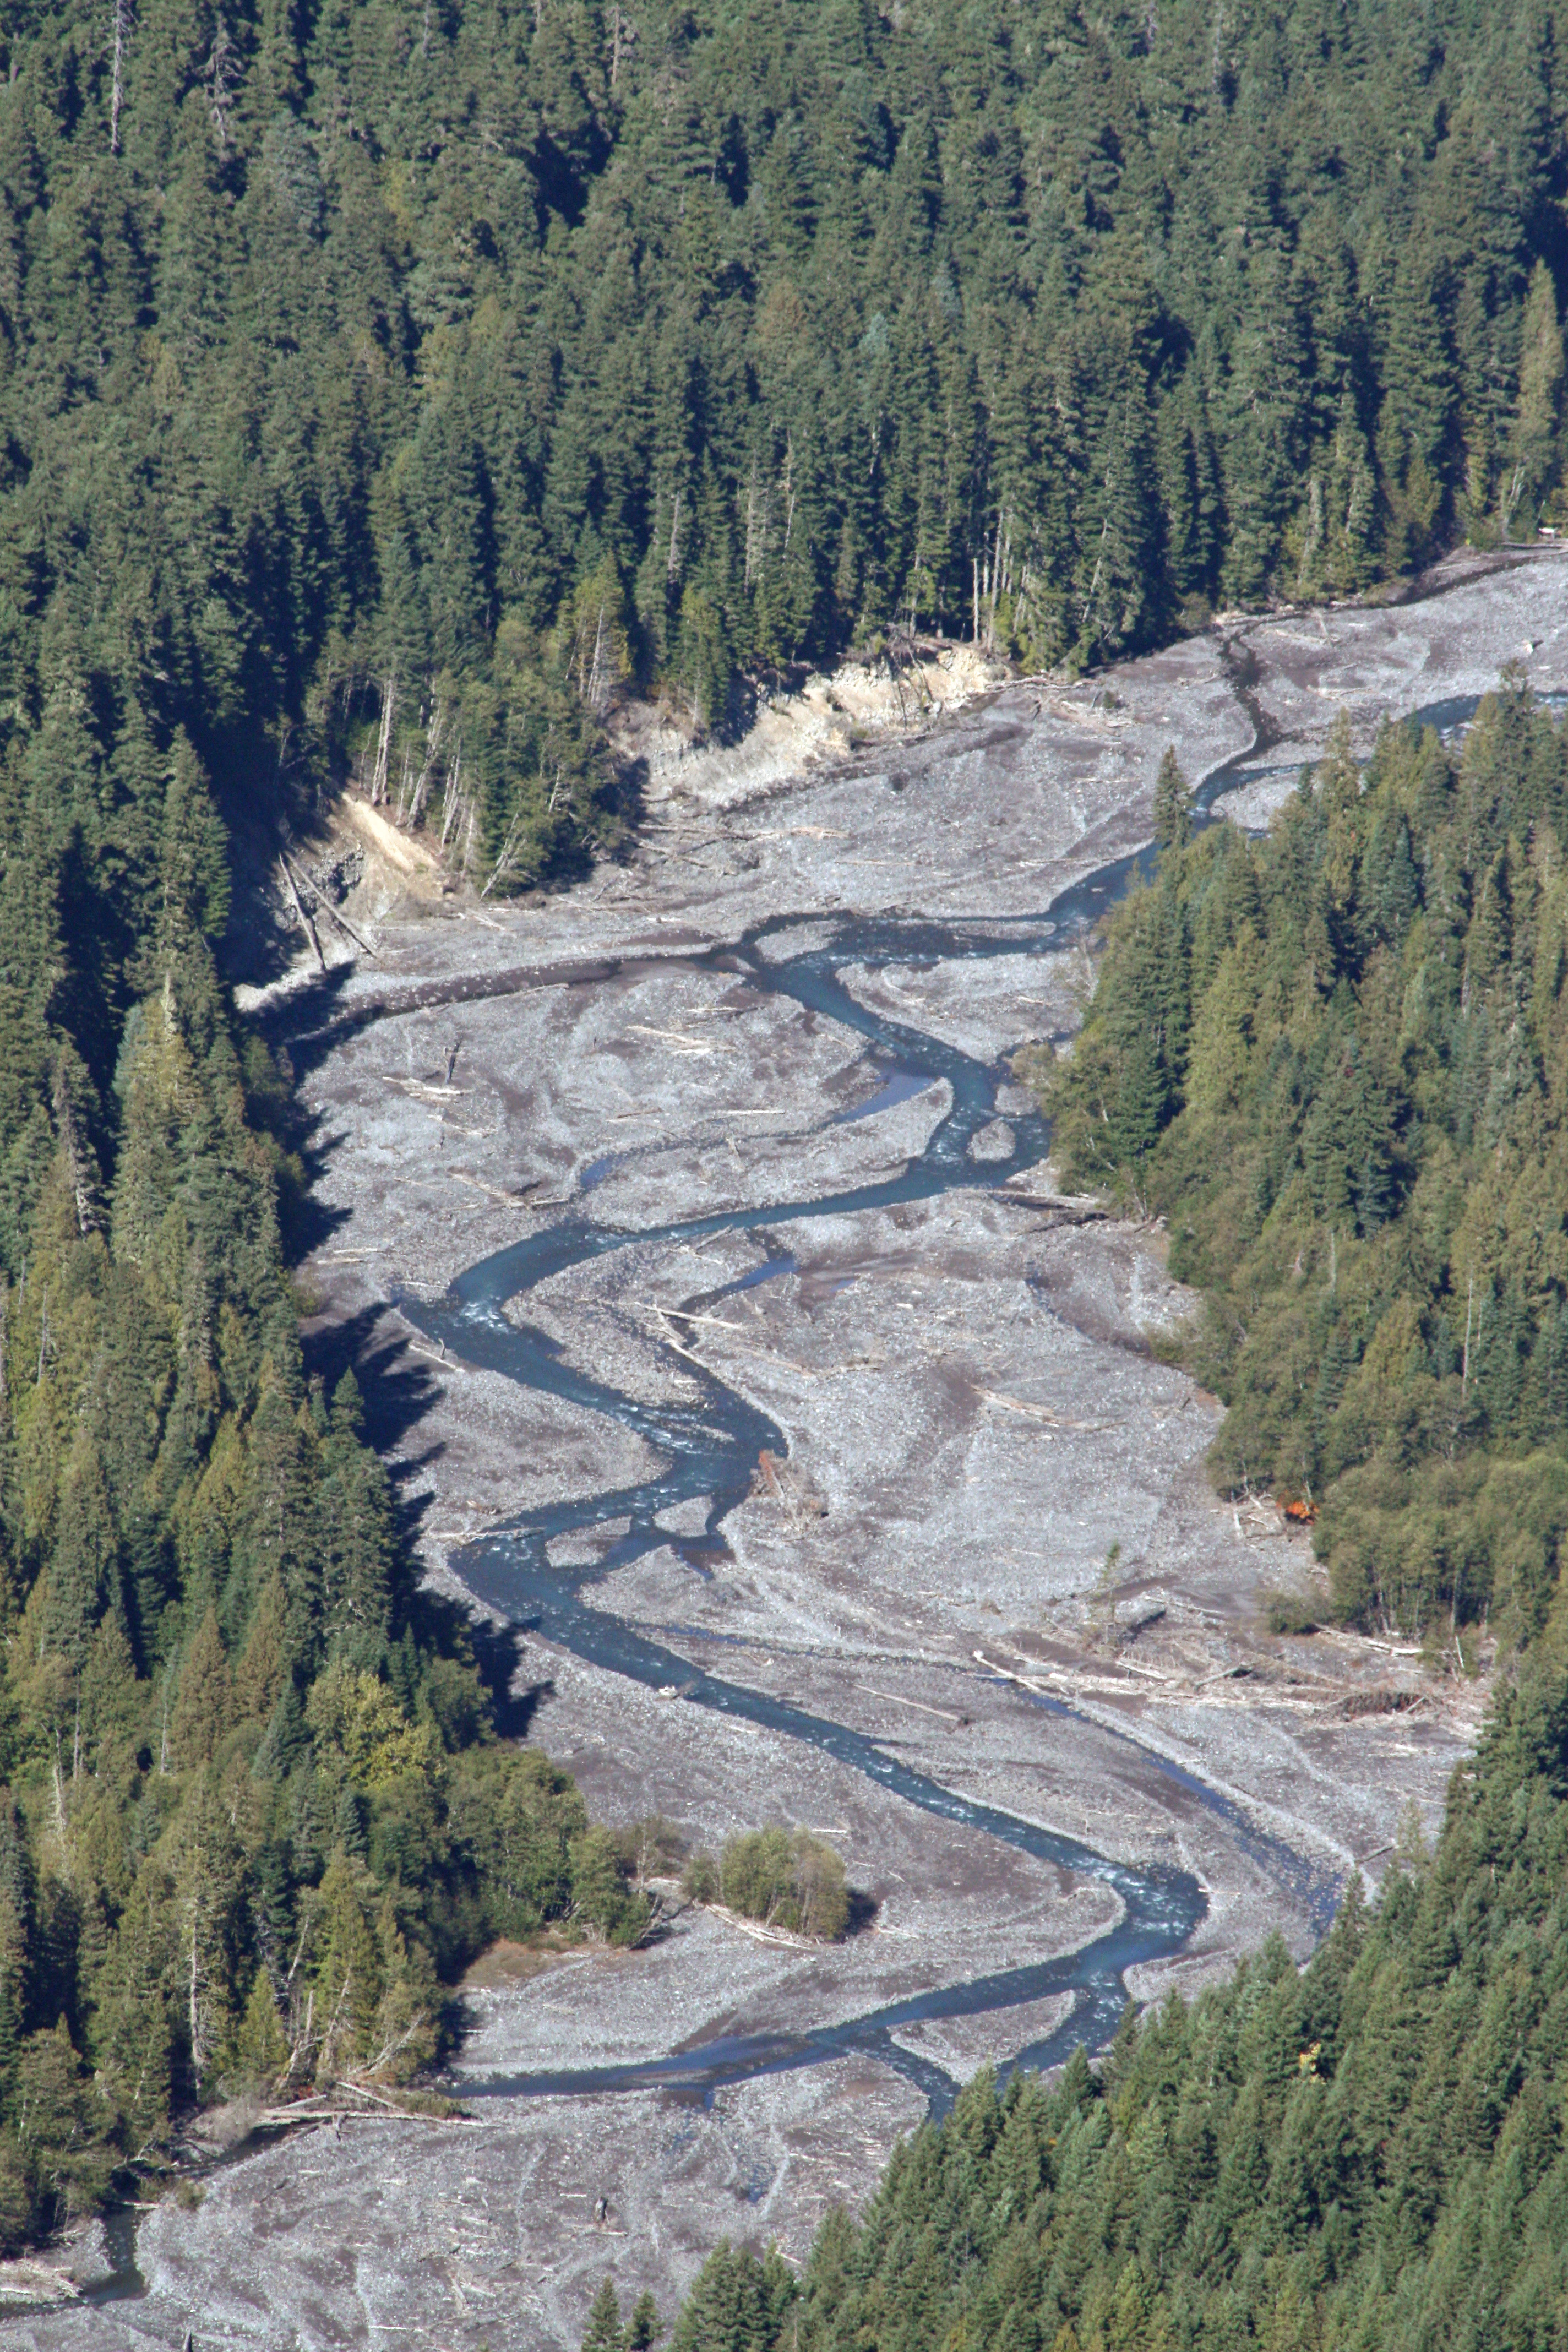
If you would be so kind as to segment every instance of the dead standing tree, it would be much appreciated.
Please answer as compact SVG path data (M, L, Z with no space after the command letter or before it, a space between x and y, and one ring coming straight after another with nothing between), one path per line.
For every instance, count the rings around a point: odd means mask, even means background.
M420 821L428 794L430 781L441 745L445 715L438 698L434 705L427 731L426 754L415 789L407 817L409 827L416 826Z
M443 813L439 846L445 855L449 838L456 839L466 809L461 782L461 748L459 743L448 766L443 794Z
M110 154L116 156L120 153L119 125L123 105L123 80L125 62L133 20L131 0L113 0L110 31L111 42Z
M204 79L207 86L209 113L219 151L226 153L228 142L228 120L234 100L234 90L231 79L235 55L222 12L216 16L214 35Z
M762 578L771 520L771 492L765 484L759 489L759 470L757 458L753 454L747 496L744 542L744 585L749 590Z
M382 711L376 757L369 797L372 806L379 806L387 797L388 766L396 699L396 680L395 669L387 677L384 685Z
M616 89L623 62L636 47L637 37L636 26L623 13L617 0L614 0L612 10L612 33L610 86L612 92Z
M63 1054L56 1058L51 1098L55 1125L68 1163L79 1234L83 1238L99 1224L94 1172L89 1152L80 1136L67 1082Z

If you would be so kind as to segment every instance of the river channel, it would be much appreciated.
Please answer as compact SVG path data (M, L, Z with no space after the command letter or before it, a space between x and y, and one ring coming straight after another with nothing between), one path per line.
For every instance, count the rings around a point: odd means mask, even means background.
M1328 1924L1346 1871L1387 1851L1403 1799L1434 1815L1475 1711L1371 1717L1345 1704L1391 1666L1333 1635L1284 1659L1255 1630L1263 1581L1289 1572L1288 1543L1216 1509L1200 1472L1213 1404L1148 1357L1140 1334L1179 1307L1136 1234L1020 1216L1050 1140L1007 1066L1012 1040L1070 1034L1089 932L1148 865L1148 784L1172 740L1205 810L1260 824L1344 708L1363 747L1386 711L1454 730L1520 645L1548 698L1565 686L1561 566L1545 561L1480 574L1406 612L1331 612L1248 624L1058 693L1022 684L866 760L739 783L719 753L652 793L637 854L561 903L491 911L426 887L353 913L377 935L374 961L257 999L316 1127L327 1247L311 1258L323 1360L363 1364L382 1444L410 1502L427 1497L430 1566L527 1633L539 1737L611 1822L662 1809L709 1844L772 1817L806 1822L841 1843L877 1923L838 1948L765 1953L696 1913L643 1955L571 1953L542 1975L478 1977L452 2087L471 2118L460 2127L363 2116L214 2168L202 2203L111 2217L111 2277L28 2328L40 2352L176 2347L195 2329L268 2347L388 2340L574 2345L605 2274L669 2306L727 2228L799 2257L832 2204L862 2202L919 2113L942 2114L977 2063L1043 2069L1109 2042L1129 2005L1208 1982L1278 1923L1299 1958ZM1143 1615L1110 1656L1083 1602L1115 1538Z
M1069 1993L1073 2006L1056 2032L1020 2049L1004 2070L1055 2066L1077 2046L1104 2047L1126 2010L1125 1970L1179 1952L1206 1913L1197 1877L1169 1865L1115 1862L1085 1844L956 1793L895 1759L872 1738L701 1668L592 1602L588 1590L643 1553L669 1545L700 1578L723 1543L723 1519L750 1492L761 1453L784 1457L788 1440L771 1417L688 1355L700 1391L690 1405L647 1404L574 1369L555 1342L506 1309L544 1279L634 1244L682 1244L732 1231L754 1234L768 1255L746 1284L790 1276L795 1261L768 1237L771 1229L926 1200L961 1187L996 1186L1038 1164L1048 1150L1048 1129L1038 1114L1009 1115L1010 1153L978 1165L970 1146L998 1117L997 1093L1008 1072L862 1005L840 979L843 969L1068 953L1152 862L1144 851L1076 882L1039 914L963 927L894 917L847 917L801 952L770 955L774 937L799 931L802 917L778 918L693 961L693 968L735 974L759 992L784 997L864 1036L883 1076L879 1092L845 1117L869 1116L917 1089L946 1080L952 1100L922 1149L892 1178L812 1198L794 1198L626 1232L578 1212L471 1266L435 1303L400 1297L401 1311L449 1357L615 1419L654 1449L663 1465L654 1478L514 1516L453 1556L458 1573L481 1601L600 1669L807 1744L858 1770L908 1804L1112 1889L1122 1913L1110 1930L1072 1953L949 1985L805 2034L721 2038L641 2064L463 2079L464 2096L588 2094L668 2085L710 2096L719 2086L862 2051L907 2076L941 2114L957 2089L944 2071L892 2038L910 2022L1000 2011ZM1341 1882L1189 1773L1143 1752L1226 1820L1233 1836L1303 1905L1320 1932L1331 1918ZM1268 737L1257 712L1258 738L1245 757L1215 769L1195 793L1201 824L1224 794L1258 779ZM552 1544L612 1520L630 1524L591 1566L552 1563ZM673 1538L658 1517L693 1497L709 1504L700 1535ZM1474 703L1416 714L1448 727L1468 716ZM731 1284L694 1303L705 1310L739 1286ZM603 1161L584 1171L588 1196Z

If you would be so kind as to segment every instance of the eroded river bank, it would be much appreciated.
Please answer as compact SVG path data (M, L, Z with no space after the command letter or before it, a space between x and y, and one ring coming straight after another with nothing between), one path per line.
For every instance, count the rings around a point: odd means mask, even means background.
M1007 1065L1021 1044L1070 1034L1090 974L1085 932L1148 835L1153 774L1167 741L1226 812L1258 824L1344 707L1362 744L1384 712L1459 709L1516 658L1543 690L1568 685L1563 563L1551 556L1461 575L1409 606L1240 624L1067 691L1016 685L926 734L747 793L714 763L655 806L637 861L541 909L409 903L380 926L377 954L273 1009L318 1119L319 1192L336 1225L310 1265L322 1363L357 1361L433 1570L524 1627L531 1733L611 1822L660 1811L702 1844L774 1818L833 1835L875 1919L831 1951L765 1944L692 1912L647 1953L574 1955L523 1980L488 1971L456 2074L472 2124L346 2123L215 2174L197 2210L162 2206L139 2231L143 2295L9 2325L41 2345L427 2343L573 2347L605 2271L668 2310L721 2235L802 2251L826 2206L869 2190L897 2135L986 2061L1044 2061L1112 2028L1123 1997L1198 1985L1276 1926L1304 1953L1352 1865L1376 1877L1410 1800L1433 1817L1480 1700L1385 1647L1337 1635L1270 1639L1261 1596L1310 1580L1310 1554L1268 1507L1218 1504L1201 1466L1218 1408L1150 1350L1148 1333L1184 1313L1153 1233L1053 1205L1039 1123Z

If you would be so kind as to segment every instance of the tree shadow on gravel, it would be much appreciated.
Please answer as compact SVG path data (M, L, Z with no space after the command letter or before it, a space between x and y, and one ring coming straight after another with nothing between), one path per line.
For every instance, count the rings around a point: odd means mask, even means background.
M274 1053L287 1051L297 1076L315 1071L345 1034L380 1016L378 1004L369 1000L353 1011L344 1009L342 1002L347 983L357 967L345 963L290 990L248 1016Z
M850 1887L847 1889L847 1913L841 1940L850 1940L874 1927L881 1908L880 1903L866 1891Z
M301 1326L301 1349L307 1379L321 1385L330 1400L345 1373L353 1372L363 1404L361 1434L381 1459L393 1491L400 1546L411 1555L434 1497L425 1491L409 1492L411 1480L446 1451L439 1442L414 1451L405 1442L435 1403L440 1392L436 1372L409 1352L402 1338L386 1336L379 1328L390 1309L386 1301L377 1300L347 1316L322 1316Z
M329 1398L345 1372L353 1371L363 1402L363 1434L384 1462L394 1493L399 1548L413 1560L424 1518L434 1499L427 1492L408 1492L411 1478L444 1451L437 1444L419 1452L400 1451L440 1393L437 1372L409 1354L400 1339L386 1337L379 1328L388 1306L378 1300L344 1318L321 1317L301 1328L306 1376L321 1381ZM418 1594L418 1612L431 1627L440 1626L442 1649L458 1651L466 1642L489 1695L495 1729L501 1738L523 1740L541 1705L555 1692L552 1680L519 1685L525 1653L521 1628L471 1616L459 1601L425 1586Z
M317 1317L301 1327L301 1341L307 1377L321 1379L330 1398L344 1373L353 1371L363 1402L363 1437L384 1460L430 1411L440 1391L436 1371L408 1351L403 1340L377 1329L390 1310L389 1303L379 1299L345 1317ZM388 1465L395 1476L399 1465Z
M327 1311L301 1322L303 1370L330 1398L347 1371L354 1375L363 1402L362 1435L382 1460L392 1486L398 1548L415 1581L418 1580L417 1543L435 1496L413 1486L418 1474L443 1454L443 1445L408 1443L440 1395L439 1369L412 1354L404 1337L385 1328L392 1302L378 1298L346 1315ZM349 1035L383 1016L382 1002L341 1003L351 967L337 967L265 1012L256 1024L286 1066L289 1105L280 1137L297 1156L304 1180L287 1204L289 1255L297 1265L348 1221L350 1212L319 1203L314 1190L337 1139L301 1102L298 1086ZM525 1740L540 1706L555 1693L552 1680L524 1681L525 1646L521 1628L476 1616L455 1596L421 1585L413 1606L445 1654L470 1654L488 1695L494 1728L502 1739Z
M494 1625L487 1621L469 1619L456 1602L440 1602L465 1624L477 1665L489 1695L496 1733L501 1739L522 1741L528 1738L535 1714L545 1702L555 1696L556 1686L552 1677L518 1687L518 1674L525 1654L521 1629L510 1624ZM426 1597L435 1602L439 1597L430 1593Z

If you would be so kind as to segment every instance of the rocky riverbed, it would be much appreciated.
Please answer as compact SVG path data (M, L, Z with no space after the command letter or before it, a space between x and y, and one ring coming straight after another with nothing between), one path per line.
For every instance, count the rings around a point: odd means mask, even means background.
M1409 604L1237 623L1070 688L1013 683L916 736L815 743L816 765L706 755L664 768L635 859L549 904L500 908L422 885L382 909L370 955L265 998L312 1111L327 1235L307 1268L319 1360L357 1363L434 1578L505 1606L504 1575L466 1545L583 1498L643 1493L662 1475L657 1421L738 1397L784 1441L720 1525L709 1496L684 1495L631 1544L632 1504L537 1540L585 1604L690 1669L756 1696L752 1721L573 1654L541 1621L521 1645L531 1732L612 1822L663 1812L700 1845L773 1819L823 1830L843 1851L863 1924L829 1951L762 1941L712 1915L680 1909L649 1950L482 1967L455 2081L471 2121L348 2120L216 2169L196 2206L163 2203L136 2231L141 2294L4 2322L3 2340L47 2347L164 2345L573 2347L605 2273L669 2310L720 2236L801 2252L830 2203L862 2200L928 2093L1061 2032L1074 1996L1026 1975L1102 1938L1122 1915L1115 1883L928 1809L788 1727L801 1717L842 1727L922 1780L1115 1863L1192 1874L1207 1907L1184 1946L1127 1971L1136 1999L1198 1987L1276 1927L1304 1954L1349 1870L1377 1878L1410 1804L1433 1822L1483 1696L1396 1649L1340 1634L1270 1637L1265 1595L1314 1590L1310 1549L1268 1503L1220 1504L1202 1469L1219 1409L1150 1346L1191 1308L1165 1274L1161 1234L1063 1202L1022 1148L1033 1108L1007 1066L1019 1047L1069 1036L1092 973L1087 898L1061 898L1147 841L1154 770L1168 741L1194 782L1226 768L1226 808L1258 824L1344 708L1363 749L1381 718L1479 694L1515 658L1542 690L1568 688L1568 572L1550 552L1454 565ZM506 1307L507 1328L542 1334L573 1374L551 1394L474 1359L429 1309L465 1270L566 1217L616 1229L625 1245L560 1265ZM772 982L830 948L850 1020ZM954 1132L966 1139L957 1180L900 1198L900 1179ZM1009 1998L920 2015L926 1996L1005 1975ZM632 1425L584 1401L585 1379L647 1410ZM975 1070L991 1088L984 1118L953 1119Z

